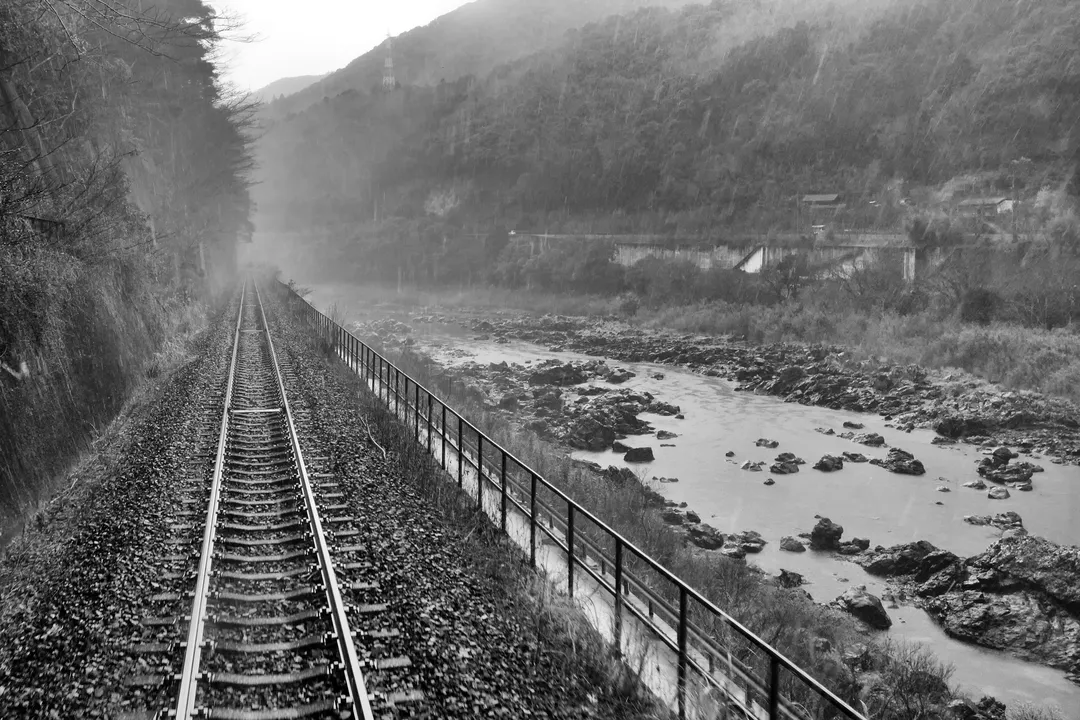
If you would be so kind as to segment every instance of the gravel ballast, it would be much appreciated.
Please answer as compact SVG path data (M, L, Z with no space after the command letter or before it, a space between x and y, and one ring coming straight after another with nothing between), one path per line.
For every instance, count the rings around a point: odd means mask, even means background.
M278 356L289 373L289 393L305 453L326 457L354 516L364 521L365 538L388 610L384 621L402 632L392 652L410 657L409 682L424 693L425 700L400 706L394 714L403 717L476 717L627 718L666 715L621 667L610 660L585 621L545 594L546 585L524 564L519 553L490 526L431 505L417 485L409 449L383 436L377 446L369 431L393 426L370 402L361 402L361 383L316 350L309 334L263 289ZM176 538L199 528L178 529L184 483L207 472L208 420L218 413L236 308L235 299L215 316L196 359L145 390L64 483L72 487L43 510L0 561L0 717L115 717L167 703L170 689L131 685L131 677L179 672L175 655L137 655L133 646L163 637L140 622L146 618L183 612L190 578L166 576L165 569ZM150 599L165 592L185 596L172 608Z

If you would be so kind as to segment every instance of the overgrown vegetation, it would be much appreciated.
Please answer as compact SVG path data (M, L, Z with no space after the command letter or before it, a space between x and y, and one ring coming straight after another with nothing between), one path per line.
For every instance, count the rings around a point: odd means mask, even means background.
M201 0L120 0L111 4L81 0L11 0L0 5L0 369L0 515L13 514L34 501L99 426L111 419L140 377L160 375L186 356L184 342L206 323L199 302L214 284L230 274L234 238L250 231L246 179L248 151L243 129L250 108L223 92L209 58L227 25Z
M544 43L531 38L532 55L497 66L494 59L452 67L441 83L427 73L429 48L413 49L405 37L396 47L396 66L406 85L388 94L368 83L325 82L311 89L325 101L294 100L291 114L278 114L260 144L263 183L257 191L266 230L331 228L339 235L353 234L360 223L416 219L419 236L432 222L445 224L433 237L464 246L500 225L532 232L648 232L711 238L782 228L806 231L813 220L799 211L796 199L807 192L842 193L846 205L828 216L839 226L902 230L908 218L920 219L937 236L951 233L929 220L955 197L983 194L1021 198L1023 211L991 231L1077 238L1075 222L1056 209L1050 195L1080 193L1076 170L1078 147L1070 129L1078 111L1078 69L1068 59L1080 29L1071 1L904 0L899 2L790 2L734 3L718 0L675 10L648 8L609 17ZM503 17L491 21L491 37L496 46L531 25L524 3L492 3ZM465 9L418 33L435 53L449 53ZM361 57L350 71L375 73L385 50Z

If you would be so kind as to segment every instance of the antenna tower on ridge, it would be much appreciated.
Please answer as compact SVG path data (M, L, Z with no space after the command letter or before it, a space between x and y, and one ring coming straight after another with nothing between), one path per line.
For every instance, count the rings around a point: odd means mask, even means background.
M392 48L393 40L389 33L387 35L387 54L384 65L383 86L384 90L393 90L396 86L396 81L394 75Z

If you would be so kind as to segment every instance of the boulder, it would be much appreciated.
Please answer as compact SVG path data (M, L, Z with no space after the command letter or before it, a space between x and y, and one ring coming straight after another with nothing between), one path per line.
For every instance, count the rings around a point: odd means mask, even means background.
M918 574L925 571L928 566L924 563L928 557L940 550L928 541L916 541L909 543L896 545L886 549L879 546L873 552L858 559L858 563L869 573L874 575L890 577Z
M609 382L615 384L621 384L634 377L635 373L623 368L614 368L607 374L606 379Z
M594 451L601 451L612 445L615 440L616 433L614 428L601 422L596 418L590 415L586 415L577 419L567 430L562 439L574 449Z
M779 443L777 441L764 438L760 438L756 441L755 445L759 447L763 447L771 449L778 447Z
M730 458L735 456L735 452L733 451L727 451L724 456Z
M986 483L981 480L973 480L975 481L970 481L963 484L963 487L979 490L983 490L987 487Z
M766 479L763 483L764 485L769 486L775 485L775 480L771 477Z
M856 430L861 430L864 428L864 424L856 422L850 421L844 421L842 424L844 428Z
M827 472L831 472L843 469L843 459L832 455L825 455L812 467L817 470Z
M758 472L762 470L764 464L761 462L752 462L747 459L740 467L740 469L754 472Z
M775 463L770 466L770 471L776 474L792 474L800 472L798 464L792 461L784 461Z
M818 550L838 550L840 545L840 541L843 531L843 527L834 523L828 518L820 518L811 533L811 548Z
M621 441L617 440L612 443L611 448L613 452L620 453L626 453L632 448Z
M951 492L951 489L947 486L937 486L935 491L946 493Z
M654 460L654 455L651 447L646 446L644 447L637 447L628 449L623 458L627 462L650 462Z
M1019 457L1018 453L1005 446L999 446L992 451L991 456L998 459L1006 463L1010 460Z
M805 578L797 572L781 569L778 578L778 582L781 587L789 589L798 587L805 584Z
M854 442L873 447L880 447L885 444L885 440L880 434L874 433L867 433L863 434L857 434L851 438Z
M789 536L784 536L780 542L780 549L789 552L805 552L806 548L800 541L793 537Z
M661 515L661 519L666 523L670 525L674 525L678 526L683 524L686 518L683 513L678 512L677 510L670 509L664 511Z
M727 536L727 542L737 546L747 553L757 553L761 551L767 543L757 531L744 531L744 532L732 534Z
M662 440L677 438L678 434L671 432L663 430L659 430L656 434L657 439Z
M1011 496L1007 488L995 486L988 491L988 498L998 500L1008 499Z
M528 379L529 385L546 385L565 386L579 384L585 382L588 378L584 370L578 365L571 363L556 364L543 367L533 372Z
M910 453L898 448L891 448L888 453L886 459L883 460L876 458L870 460L871 464L882 467L894 473L900 474L917 475L921 475L925 473L925 469L922 463L918 460Z
M842 455L845 460L849 462L856 463L866 463L869 459L865 456L860 453L850 452L843 452Z
M732 559L742 559L746 557L746 551L739 546L731 543L725 543L720 549L720 553Z
M864 586L854 586L837 598L836 602L839 607L874 628L884 630L890 628L892 623L879 598L867 592Z
M719 549L724 545L725 539L724 535L719 531L706 523L699 523L688 528L688 537L691 543L704 549L711 550Z

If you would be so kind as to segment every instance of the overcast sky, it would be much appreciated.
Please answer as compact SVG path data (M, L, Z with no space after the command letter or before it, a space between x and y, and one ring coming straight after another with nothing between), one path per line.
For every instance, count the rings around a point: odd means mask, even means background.
M247 44L228 43L223 56L225 78L245 90L256 90L279 78L301 75L322 74L339 68L381 43L389 32L396 35L432 20L468 2L459 0L208 0L220 12L238 16L244 23L243 34L256 36L256 41Z

